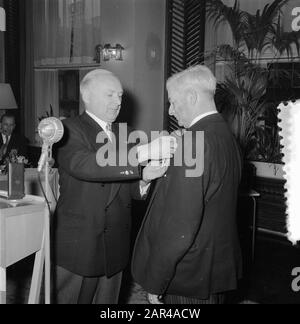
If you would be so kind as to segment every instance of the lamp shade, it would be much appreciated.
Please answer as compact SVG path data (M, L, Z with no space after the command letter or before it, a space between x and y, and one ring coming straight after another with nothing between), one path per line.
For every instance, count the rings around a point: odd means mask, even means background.
M14 109L18 108L13 92L11 87L10 84L2 83L0 83L0 109Z

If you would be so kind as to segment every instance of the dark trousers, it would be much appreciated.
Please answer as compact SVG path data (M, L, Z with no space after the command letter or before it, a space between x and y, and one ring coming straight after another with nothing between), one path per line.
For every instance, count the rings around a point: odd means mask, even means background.
M167 304L224 304L225 300L225 295L223 294L212 294L214 295L210 295L208 299L200 299L185 297L183 296L167 295L164 298L164 303Z
M59 304L117 304L118 302L122 278L122 272L119 273L108 279L106 276L90 278L88 277L83 277L73 273L57 265L54 270L53 287L52 295L53 297L53 302Z

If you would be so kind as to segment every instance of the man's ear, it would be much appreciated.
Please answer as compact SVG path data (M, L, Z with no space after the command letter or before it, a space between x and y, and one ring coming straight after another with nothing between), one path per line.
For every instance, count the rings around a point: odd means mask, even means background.
M194 89L191 88L187 90L187 97L188 103L192 105L193 107L197 102L197 98L198 94L197 93Z
M89 101L90 98L89 91L83 91L82 94L82 99L84 102L85 103L89 103L90 99Z

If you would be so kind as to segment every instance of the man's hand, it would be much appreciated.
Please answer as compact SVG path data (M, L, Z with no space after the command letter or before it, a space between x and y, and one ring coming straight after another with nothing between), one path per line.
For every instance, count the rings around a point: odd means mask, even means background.
M165 161L153 161L149 162L145 168L143 170L143 181L147 184L151 182L153 180L161 177L165 174L168 169L169 165L169 160Z
M138 159L139 163L141 163L150 160L154 160L171 159L174 154L177 148L177 142L175 137L171 136L162 136L148 144L142 145L138 147Z
M160 300L160 296L158 295L156 295L148 293L148 300L150 304L163 304Z

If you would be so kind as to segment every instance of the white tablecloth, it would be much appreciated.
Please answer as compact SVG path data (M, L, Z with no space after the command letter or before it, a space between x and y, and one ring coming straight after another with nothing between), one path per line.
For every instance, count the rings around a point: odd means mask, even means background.
M38 180L38 173L36 168L26 168L25 171L25 181L24 179L25 194L41 196L43 197L43 193ZM53 212L56 206L57 201L59 194L58 172L57 169L50 169L49 174L49 181L48 200L50 204L51 210ZM7 175L0 175L0 190L7 190L8 185L7 184ZM41 174L41 180L45 192L45 179L43 172Z

